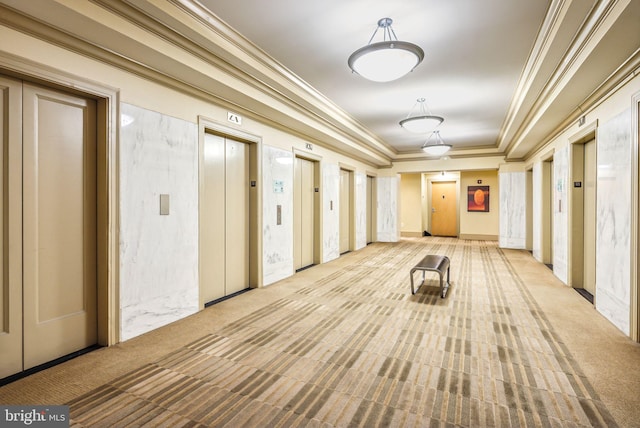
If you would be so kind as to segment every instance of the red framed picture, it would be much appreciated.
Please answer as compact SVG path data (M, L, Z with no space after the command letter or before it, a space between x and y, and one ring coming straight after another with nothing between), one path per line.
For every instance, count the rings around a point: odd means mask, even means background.
M489 207L490 197L489 186L468 186L468 204L467 211L472 212L489 212Z

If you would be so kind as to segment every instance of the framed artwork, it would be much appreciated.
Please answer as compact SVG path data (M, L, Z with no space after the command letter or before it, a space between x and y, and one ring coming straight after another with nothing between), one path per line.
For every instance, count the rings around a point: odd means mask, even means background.
M467 212L489 212L490 192L489 186L468 186L468 203Z

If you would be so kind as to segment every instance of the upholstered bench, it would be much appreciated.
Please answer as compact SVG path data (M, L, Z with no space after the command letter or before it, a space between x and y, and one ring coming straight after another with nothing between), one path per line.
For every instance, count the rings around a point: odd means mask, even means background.
M441 297L445 298L449 287L450 273L450 261L447 256L433 255L427 255L410 270L411 286L412 295L418 290L414 288L414 271L422 271L422 282L418 288L424 283L426 271L433 271L438 273L440 278ZM446 269L447 279L446 284L443 283L443 277Z

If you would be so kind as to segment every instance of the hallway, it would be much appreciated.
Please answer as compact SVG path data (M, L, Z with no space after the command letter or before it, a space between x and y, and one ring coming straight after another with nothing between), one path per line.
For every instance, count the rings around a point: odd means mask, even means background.
M632 342L601 316L577 292L561 284L545 266L535 261L527 251L499 249L496 242L427 237L404 239L397 243L377 243L264 288L252 290L177 322L121 344L99 350L0 388L0 401L4 404L70 404L74 426L181 425L190 423L215 426L437 426L445 422L462 426L640 426L640 345ZM434 273L414 297L410 294L408 271L426 253L447 255L451 260L452 285L446 299L440 299Z

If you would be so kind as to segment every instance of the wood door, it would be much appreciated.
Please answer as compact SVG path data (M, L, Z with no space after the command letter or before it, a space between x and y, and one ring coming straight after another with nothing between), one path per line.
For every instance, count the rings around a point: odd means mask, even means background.
M350 179L351 175L350 171L340 169L340 185L339 218L340 224L339 249L340 255L351 250L350 244L351 240L351 190Z
M97 308L96 187L97 173L96 102L24 83L23 88L23 281L24 370L93 345L97 342Z
M432 192L431 205L432 209L431 220L431 234L435 236L457 236L456 191L456 182L432 182Z
M596 271L595 267L596 261L595 253L596 247L596 163L596 148L595 139L584 145L584 189L583 212L583 249L583 265L584 269L583 278L583 288L590 293L595 296L596 288Z
M315 173L314 162L296 157L295 159L294 210L294 267L297 270L314 264L314 254L315 208L314 179Z

